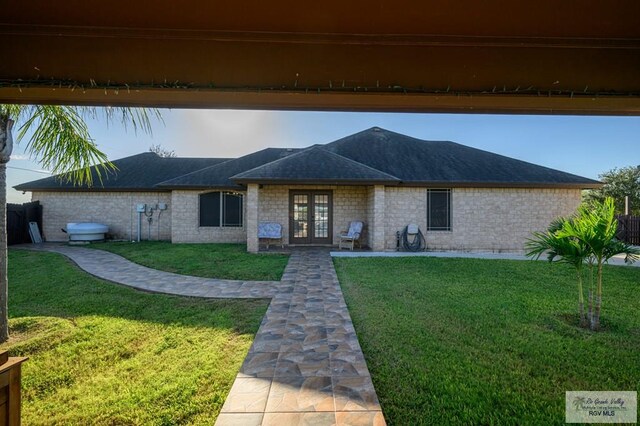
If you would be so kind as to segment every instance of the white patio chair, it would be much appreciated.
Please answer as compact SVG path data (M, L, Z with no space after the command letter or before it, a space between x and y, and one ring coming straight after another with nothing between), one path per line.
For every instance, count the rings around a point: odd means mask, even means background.
M349 248L353 251L355 243L357 242L358 246L361 247L360 238L362 232L363 226L363 222L357 221L350 222L348 231L340 234L339 249L343 249L343 245L347 248Z

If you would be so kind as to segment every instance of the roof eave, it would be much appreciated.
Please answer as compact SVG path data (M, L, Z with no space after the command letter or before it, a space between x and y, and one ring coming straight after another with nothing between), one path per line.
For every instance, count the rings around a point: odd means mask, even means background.
M542 189L600 189L604 184L600 182L585 183L567 182L560 183L542 182L466 182L444 181L404 181L400 184L403 186L415 187L464 188L519 188Z
M323 185L350 186L357 186L380 185L394 186L400 184L400 180L379 180L357 179L335 179L331 178L327 179L278 179L240 178L234 178L234 181L244 184L262 184L285 185L315 185L319 184Z
M239 189L244 189L244 185L239 184L235 185L230 185L225 185L175 185L159 186L159 188L169 191L178 190L233 190L235 191Z
M155 187L135 188L102 188L94 187L90 188L82 187L74 188L76 187L64 187L54 188L50 187L46 188L39 188L29 187L27 188L15 186L13 188L18 191L29 192L170 192L172 189L167 189Z

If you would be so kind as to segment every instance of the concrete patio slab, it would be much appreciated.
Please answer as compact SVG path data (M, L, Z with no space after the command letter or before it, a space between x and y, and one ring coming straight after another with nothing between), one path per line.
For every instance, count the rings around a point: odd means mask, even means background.
M384 251L331 251L330 254L333 257L352 258L387 257L427 257L450 258L496 259L519 260L533 260L527 257L523 254L517 253L476 252L444 251L408 252ZM640 267L640 262L629 264L625 263L624 256L618 255L611 258L607 264L619 266L629 266ZM539 259L541 261L548 261L544 256Z

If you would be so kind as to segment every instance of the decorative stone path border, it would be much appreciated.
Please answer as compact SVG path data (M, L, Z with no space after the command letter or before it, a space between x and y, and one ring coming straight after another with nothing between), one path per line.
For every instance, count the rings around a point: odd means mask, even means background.
M216 422L216 426L239 425L385 425L384 419L328 250L314 249L293 250L281 282L266 281L262 282L208 279L174 274L143 267L114 254L101 250L46 244L27 248L59 253L65 255L86 271L101 278L121 284L148 291L195 297L218 298L272 298L271 302L253 343Z

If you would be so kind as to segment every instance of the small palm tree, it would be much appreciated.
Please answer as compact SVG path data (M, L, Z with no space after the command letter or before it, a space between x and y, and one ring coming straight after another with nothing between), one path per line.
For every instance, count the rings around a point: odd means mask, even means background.
M597 272L595 303L593 314L590 318L590 328L596 332L600 327L600 318L602 303L602 290L603 266L613 257L620 254L625 254L625 263L631 263L640 258L640 250L626 243L616 239L618 221L615 217L615 206L612 198L607 198L601 203L594 203L590 206L582 206L579 210L575 220L566 223L558 233L559 238L571 238L579 241L588 248L593 259Z
M528 240L526 244L527 256L538 260L542 255L546 254L549 262L556 260L571 266L575 269L578 289L578 303L581 327L587 327L587 321L584 308L583 273L583 266L591 254L588 247L577 238L562 236L558 233L568 224L573 222L574 218L559 218L553 221L546 232L533 232L533 238Z
M112 108L100 109L85 107L34 105L8 105L0 104L0 224L1 228L0 233L0 344L8 339L8 304L6 213L6 165L10 158L13 147L12 127L16 121L19 125L17 141L21 140L30 134L25 150L40 161L41 165L75 184L91 186L94 181L89 167L98 164L102 166L95 169L97 177L101 181L101 171L114 170L113 166L91 138L84 117L103 114L108 122L119 121L126 127L130 125L137 129L151 133L151 116L161 119L158 111L132 108Z

